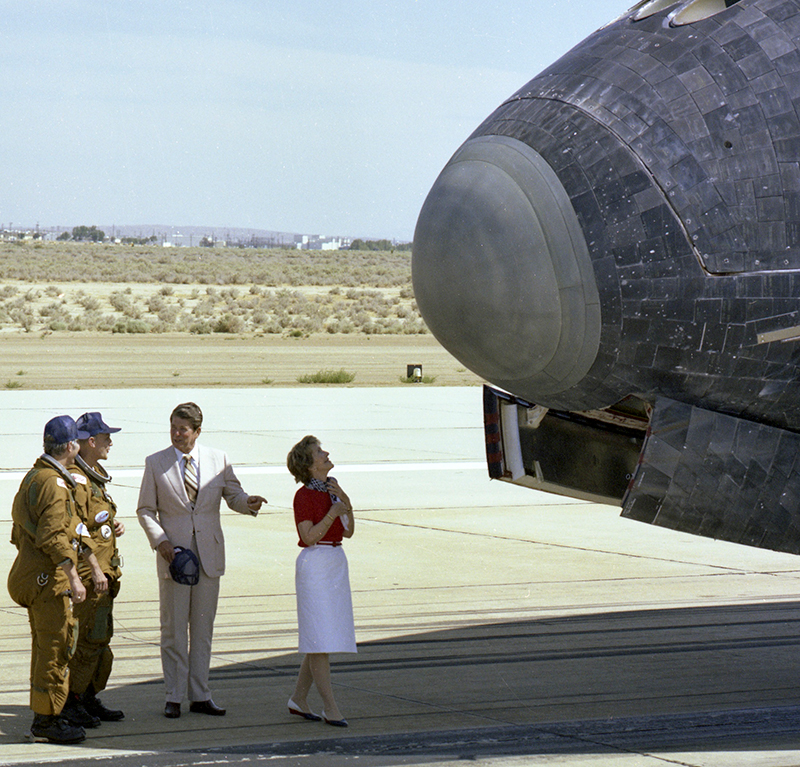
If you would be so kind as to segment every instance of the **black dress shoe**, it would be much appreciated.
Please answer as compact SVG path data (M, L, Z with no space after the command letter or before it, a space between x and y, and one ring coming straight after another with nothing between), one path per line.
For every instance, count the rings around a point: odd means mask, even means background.
M180 703L168 702L165 705L164 715L168 718L179 718L181 715L181 707Z
M220 708L210 699L204 701L190 703L190 711L194 713L199 713L217 716L224 716L226 713L226 709Z

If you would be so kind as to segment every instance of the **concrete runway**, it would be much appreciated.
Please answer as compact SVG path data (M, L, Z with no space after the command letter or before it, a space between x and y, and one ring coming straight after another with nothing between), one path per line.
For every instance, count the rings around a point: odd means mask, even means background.
M281 765L491 765L800 765L800 636L800 560L791 556L701 539L620 519L617 509L548 495L488 480L484 462L480 388L403 387L387 389L245 389L21 392L0 393L3 439L0 445L0 517L10 531L10 505L21 478L40 452L42 425L55 414L100 410L109 424L121 427L106 467L115 479L111 489L128 530L120 542L126 565L116 609L115 669L102 701L125 710L126 720L91 730L84 744L68 747L25 742L32 715L28 707L29 632L26 613L0 591L0 764L87 764L113 757L115 765L246 764L267 761ZM270 506L255 519L224 513L228 560L216 624L211 680L214 700L229 710L225 719L185 713L179 720L164 719L154 556L134 516L144 456L168 445L168 418L173 405L191 398L205 410L202 442L227 450L247 491L267 496ZM332 657L337 699L351 727L341 730L289 716L285 706L299 664L293 581L296 539L290 508L295 485L284 465L290 445L309 432L321 438L356 509L357 533L347 544L360 654ZM0 547L0 569L7 573L16 551L9 543Z

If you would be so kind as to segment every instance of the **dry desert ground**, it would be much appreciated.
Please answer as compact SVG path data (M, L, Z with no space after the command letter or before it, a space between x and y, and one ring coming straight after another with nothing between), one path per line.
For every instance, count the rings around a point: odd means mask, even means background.
M0 333L0 385L8 389L117 389L121 388L299 386L298 378L325 370L343 370L356 375L350 386L397 386L406 377L407 365L421 365L426 381L437 386L460 386L479 385L482 381L453 357L430 335L396 336L371 336L356 334L341 336L322 334L299 338L274 335L242 336L223 334L195 335L184 333L131 335L94 332L53 332L46 335L16 331Z
M315 376L321 371L344 371L350 383L324 385L394 386L406 377L407 365L422 365L424 385L479 385L480 379L462 366L430 335L416 305L411 280L410 252L317 251L135 247L85 243L0 243L0 386L10 389L44 389L223 386L298 386L298 377Z

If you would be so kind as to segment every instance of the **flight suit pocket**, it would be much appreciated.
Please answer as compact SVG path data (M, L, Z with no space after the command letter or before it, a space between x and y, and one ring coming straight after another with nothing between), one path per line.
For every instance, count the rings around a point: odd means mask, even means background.
M18 558L13 564L8 577L8 592L15 603L24 607L30 607L42 593L45 588L51 585L53 575L46 573L34 573L30 568L20 565Z
M93 624L89 633L89 641L96 644L104 644L108 642L113 635L112 603L110 598L107 596L99 600L96 609Z

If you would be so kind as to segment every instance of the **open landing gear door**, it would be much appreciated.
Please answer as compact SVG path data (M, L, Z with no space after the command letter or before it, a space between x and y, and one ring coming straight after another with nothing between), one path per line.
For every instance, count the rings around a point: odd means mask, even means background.
M623 507L621 516L693 534L795 554L800 553L800 434L658 397L653 407L631 397L606 410L579 413L552 411L485 385L484 408L487 458L490 477L545 491Z
M619 506L637 466L648 423L646 410L640 401L626 401L614 409L577 413L550 410L525 401L489 386L484 386L484 411L487 457L490 477L541 490L591 501Z

